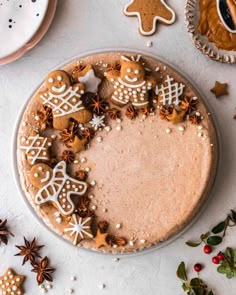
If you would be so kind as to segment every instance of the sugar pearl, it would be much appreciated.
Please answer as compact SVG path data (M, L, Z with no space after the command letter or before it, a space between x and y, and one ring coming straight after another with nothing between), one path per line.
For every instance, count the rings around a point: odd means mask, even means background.
M121 131L122 129L122 127L121 126L117 126L116 129L117 131Z
M76 281L76 276L72 276L70 279L72 280L70 281Z
M147 47L149 47L149 48L153 46L153 42L152 41L148 41L147 43Z
M166 131L167 134L170 134L172 130L169 128L167 128Z
M98 137L97 138L97 142L102 142L103 140L104 139L100 136Z
M116 224L116 228L119 229L121 228L121 224Z
M140 243L145 244L146 242L146 240L145 239L141 239L140 242Z
M186 129L185 128L184 126L181 126L177 129L180 129L178 130L182 132Z
M96 185L96 181L94 180L90 182L90 184L91 186L95 186Z
M82 158L81 158L80 162L83 163L84 163L88 160L84 157Z
M101 284L97 287L100 289L104 289L106 287L104 283Z

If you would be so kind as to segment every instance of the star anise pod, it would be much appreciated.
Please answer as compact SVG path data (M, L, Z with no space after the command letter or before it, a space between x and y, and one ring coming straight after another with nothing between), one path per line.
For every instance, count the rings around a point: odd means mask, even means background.
M76 209L75 212L77 214L81 217L83 218L94 217L95 215L94 211L86 210L86 211L78 209Z
M3 221L0 218L0 244L3 243L6 245L7 245L8 241L8 237L9 235L14 236L13 233L11 233L8 229L6 225L7 223L7 219Z
M53 281L51 274L55 272L55 269L50 267L48 267L49 262L47 256L40 261L40 263L35 263L37 262L32 263L33 269L30 271L37 273L37 277L36 277L38 284L39 285L43 283L44 281L45 280L51 282Z
M81 135L85 138L87 138L89 140L93 138L95 134L94 130L91 128L86 128L81 131Z
M120 110L119 110L115 108L112 108L108 110L108 114L110 118L110 119L115 120L119 118L120 118L121 114Z
M77 64L79 65L76 65L72 71L72 74L71 75L74 82L78 82L78 74L85 69L86 66L82 64Z
M63 142L67 142L74 139L74 136L72 132L68 131L68 129L63 130L60 134L61 138L59 139Z
M79 123L75 120L72 119L70 122L69 129L68 127L68 132L69 132L74 136L72 137L77 136L79 136L77 137L82 138L82 133L83 125Z
M125 246L127 243L126 239L122 237L117 237L116 239L116 243L114 243L118 246Z
M18 253L14 255L17 256L24 256L23 262L22 265L23 265L28 261L30 261L32 263L36 262L35 261L35 257L37 257L41 258L41 257L38 253L42 247L45 247L42 245L38 246L37 244L36 246L36 241L35 237L30 243L24 236L24 241L25 245L24 246L20 246L16 245L15 247L16 247L21 251Z
M89 108L95 113L98 115L99 115L105 112L108 105L106 101L98 96L97 94L92 100Z
M61 159L62 157L62 160L69 164L71 164L75 159L75 155L72 151L68 150L64 150Z
M97 226L98 226L99 230L100 228L101 233L106 233L109 227L109 223L106 221L100 221Z
M159 115L160 113L160 118L163 120L167 120L168 122L168 116L172 114L173 110L174 109L168 106L161 106L160 108Z
M119 62L113 61L108 65L108 66L106 71L109 72L107 71L115 70L120 71L121 67L121 64Z
M80 199L79 206L79 211L88 211L88 208L90 203L90 199L86 196L82 196Z
M90 109L90 106L92 102L92 98L93 100L96 96L96 94L88 92L84 92L86 93L82 95L81 99L83 103L83 104L86 108Z
M106 239L106 242L109 243L107 244L111 246L116 245L116 240L117 240L115 236L113 235L111 235L109 234Z
M189 120L192 124L197 125L199 125L200 124L202 120L201 116L194 114L193 114L189 116Z
M84 170L80 170L75 173L75 177L79 180L82 181L86 180L86 179L88 175L88 173Z
M197 98L193 97L184 97L181 102L180 105L181 109L185 110L187 114L191 114L192 112L197 110L197 106L198 102Z
M52 109L44 105L43 105L41 109L37 111L36 112L34 116L35 120L36 123L40 125L40 129L43 130L47 129L48 128L52 128L53 126L53 118Z
M125 115L131 120L135 119L138 115L138 111L131 105L129 105L126 110L126 111Z

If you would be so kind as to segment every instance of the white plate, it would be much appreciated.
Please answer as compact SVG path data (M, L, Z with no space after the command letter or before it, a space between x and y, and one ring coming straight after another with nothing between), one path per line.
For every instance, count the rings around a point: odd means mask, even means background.
M0 58L3 58L15 52L26 44L34 35L40 26L45 16L48 6L49 0L1 0L0 3Z
M76 60L79 60L85 57L92 55L108 53L115 52L122 52L139 54L149 56L165 64L177 73L179 74L191 84L191 88L201 97L202 101L211 114L212 122L215 128L217 159L216 168L214 172L214 180L206 195L205 202L199 209L198 211L189 223L178 233L172 236L168 239L150 247L136 252L131 253L117 254L108 253L96 252L97 254L114 255L118 257L132 256L146 254L166 246L170 243L174 241L190 228L196 222L207 206L209 201L213 197L216 188L215 183L217 182L219 175L218 171L220 170L221 164L221 158L222 150L219 131L216 120L208 104L201 92L198 91L194 84L181 70L177 69L163 59L144 51L141 52L134 49L133 50L125 48L113 48L107 49L98 50L79 55L65 61L57 66L54 70L62 68L67 65ZM73 248L74 247L72 243L56 233L57 232L48 227L44 220L38 215L31 205L27 197L25 192L22 187L20 177L20 173L18 168L17 157L17 138L19 131L19 127L21 123L23 115L28 104L35 93L44 82L44 80L42 80L23 105L16 122L13 134L12 143L12 165L15 178L16 185L21 195L26 206L31 212L32 214L39 223L50 232L59 239L70 244ZM79 249L90 252L94 251L91 249L79 248Z

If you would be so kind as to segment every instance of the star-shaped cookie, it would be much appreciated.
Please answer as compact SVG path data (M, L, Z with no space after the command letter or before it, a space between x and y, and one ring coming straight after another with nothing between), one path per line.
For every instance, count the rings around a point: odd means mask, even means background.
M131 0L124 9L124 14L128 16L137 16L139 21L139 30L142 35L147 36L154 34L156 30L157 22L159 22L166 25L170 25L174 23L176 17L174 12L165 2L165 0L150 0L146 1L142 0Z
M24 293L22 287L22 285L25 279L25 276L20 275L16 275L15 273L12 269L8 268L5 273L1 278L0 276L0 290L1 290L3 295L23 295Z
M216 98L217 98L224 95L228 95L228 84L226 83L221 83L217 81L216 80L215 85L211 90L211 92L215 94Z

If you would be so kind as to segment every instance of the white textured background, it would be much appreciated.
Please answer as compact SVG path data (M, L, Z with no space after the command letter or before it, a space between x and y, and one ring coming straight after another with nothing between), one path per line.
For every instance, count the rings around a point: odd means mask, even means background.
M0 275L9 266L13 267L17 272L27 275L27 280L25 284L26 294L35 295L40 293L29 267L21 268L21 259L13 256L16 251L13 244L21 244L23 235L29 238L36 236L40 242L46 245L43 252L51 258L52 264L57 268L53 288L49 294L65 295L67 288L74 288L75 294L88 295L94 294L131 295L170 295L183 294L180 284L175 275L177 265L182 260L186 261L190 270L195 262L202 262L206 266L201 275L215 291L215 295L234 295L236 291L236 280L228 280L222 276L217 274L215 266L211 264L210 257L202 253L201 248L192 249L185 246L184 242L191 238L197 237L223 218L231 208L236 208L236 121L232 120L235 110L236 100L235 66L225 65L214 62L201 55L194 47L186 31L184 21L184 6L183 1L168 1L176 11L178 18L176 23L171 27L159 26L159 32L151 37L142 37L137 32L137 20L123 16L122 9L127 0L60 0L54 21L48 33L38 46L19 60L11 64L0 67L0 217L8 219L16 238L10 240L8 247L0 246ZM118 262L114 262L112 256L105 256L78 250L58 239L37 223L23 203L22 198L15 185L11 165L12 157L11 150L14 125L20 109L32 91L48 72L58 64L73 56L92 50L111 47L125 47L148 51L161 57L178 67L194 81L196 85L205 95L219 124L223 148L222 163L214 196L196 224L180 238L166 247L152 253L128 258L123 258ZM217 100L209 91L215 80L230 83L230 96ZM236 247L236 229L232 229L228 233L222 248L229 246ZM146 44L148 40L153 41L153 48L147 48ZM69 281L72 274L77 276L77 282ZM101 290L97 287L102 283L106 284L106 288Z

